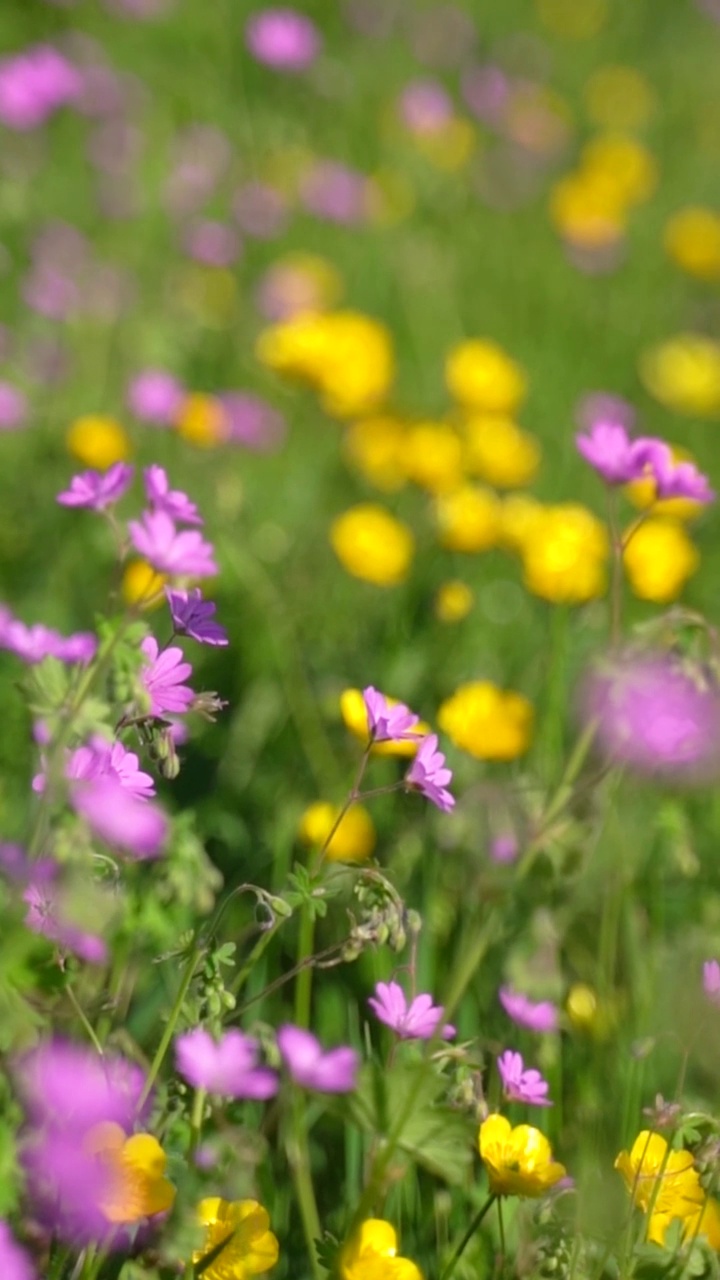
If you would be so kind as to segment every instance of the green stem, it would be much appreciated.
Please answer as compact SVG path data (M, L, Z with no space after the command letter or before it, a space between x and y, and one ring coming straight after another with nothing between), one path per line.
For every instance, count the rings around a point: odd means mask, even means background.
M280 927L280 922L276 921L270 928L264 930L247 957L242 967L235 976L231 988L232 993L236 996L242 989L249 978L255 965L263 955L270 942Z
M309 904L304 904L301 913L297 958L298 973L295 988L295 1022L300 1028L308 1029L310 1022L313 969L313 965L308 963L313 954L315 926L313 907Z
M193 939L177 993L164 1031L149 1070L139 1102L140 1109L147 1100L158 1075L171 1040L188 990L194 974L201 951L199 932L196 933Z
M440 1280L448 1280L455 1268L466 1247L479 1227L497 1197L491 1192L483 1205L471 1222L440 1276Z
M71 1004L81 1023L85 1031L99 1055L103 1057L103 1048L95 1032L86 1015L81 1007L69 982L66 982L65 991Z
M305 1105L303 1096L299 1089L294 1087L291 1106L291 1123L286 1145L287 1154L297 1197L305 1240L315 1280L322 1280L324 1269L319 1262L315 1242L321 1237L321 1228L310 1164L310 1155L305 1117Z
M501 1275L504 1273L507 1255L502 1202L502 1198L498 1197L497 1202L498 1222L500 1241L501 1258L500 1261L500 1269Z

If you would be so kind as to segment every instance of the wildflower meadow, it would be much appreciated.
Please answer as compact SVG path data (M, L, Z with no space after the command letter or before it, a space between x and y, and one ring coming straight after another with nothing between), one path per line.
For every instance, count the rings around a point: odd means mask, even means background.
M0 1L0 1280L720 1280L720 0L64 0Z

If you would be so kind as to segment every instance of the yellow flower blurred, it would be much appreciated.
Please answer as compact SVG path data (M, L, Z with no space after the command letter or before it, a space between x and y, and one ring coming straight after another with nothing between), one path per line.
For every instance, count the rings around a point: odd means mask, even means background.
M198 1208L198 1218L205 1231L204 1247L194 1253L192 1261L195 1266L226 1241L213 1260L203 1271L204 1280L245 1280L249 1277L265 1273L277 1262L279 1254L278 1240L271 1231L267 1212L257 1201L249 1200L230 1202L213 1197L202 1200Z
M520 488L530 484L536 476L540 464L541 452L539 443L534 436L522 430L509 418L495 415L480 415L469 417L464 427L465 445L465 467L470 474L478 476L486 482L498 488Z
M529 590L542 598L555 603L580 604L602 595L606 586L606 563L609 552L609 540L605 526L592 512L577 504L568 503L544 507L532 524L531 534L520 546L525 583Z
M616 192L620 199L630 205L643 202L653 194L658 182L658 169L656 161L647 148L636 140L624 134L608 132L597 135L586 144L582 152L581 163L583 169L593 175L596 182L604 182L609 190Z
M402 488L406 482L404 463L404 448L407 432L407 423L396 417L386 415L361 419L348 427L344 443L345 454L351 464L373 484L378 488L388 492L396 491Z
M130 439L122 426L113 418L100 415L84 415L73 421L66 435L66 442L69 452L86 466L97 470L104 471L117 462L126 460L131 454Z
M595 989L588 984L579 982L572 985L567 996L565 1006L569 1021L575 1030L588 1035L599 1041L606 1040L617 1022L617 1011L605 1000L601 1001Z
M183 439L199 448L213 448L227 440L228 430L227 417L221 401L212 395L195 393L186 397L176 419L175 426L178 433Z
M470 588L460 580L450 580L441 584L436 593L434 601L434 612L439 621L449 624L461 621L471 612L474 604L474 595Z
M489 681L474 681L460 685L453 694L440 705L437 718L438 724L454 744L478 759L508 761L515 759L526 752L531 740L534 715L532 706L522 695L513 691L503 691Z
M706 505L688 498L678 497L661 499L656 501L657 487L648 466L648 474L624 487L623 491L631 503L642 511L653 506L653 515L668 516L681 520L691 520L702 513ZM682 446L671 445L671 454L674 462L694 462L695 460L690 452Z
M351 310L323 313L301 313L265 330L258 339L256 353L259 360L279 374L307 382L320 393L324 407L329 414L342 418L370 413L385 399L394 375L394 356L389 332L384 325L368 316Z
M118 1124L109 1121L98 1124L88 1132L83 1143L85 1150L97 1160L104 1174L99 1184L98 1200L100 1209L109 1222L117 1225L135 1223L146 1217L168 1211L174 1203L175 1189L165 1176L167 1157L154 1135L143 1133L128 1136Z
M156 608L164 599L163 589L168 577L156 571L146 560L134 559L129 562L124 571L121 586L121 593L126 603L133 606L139 606L145 609Z
M403 455L403 464L407 477L415 483L433 493L446 493L458 487L462 478L462 444L456 431L446 423L440 422L424 421L409 427L405 436Z
M650 517L637 529L630 528L625 534L629 540L623 555L624 563L632 591L639 598L657 603L667 603L677 598L688 580L698 569L700 561L699 554L681 522L665 517Z
M499 535L501 544L511 550L520 552L528 539L532 537L536 522L542 519L545 508L535 499L525 494L513 494L505 497L501 502L499 515L500 519Z
M379 1219L369 1219L364 1222L356 1234L343 1249L340 1258L340 1275L343 1280L423 1280L421 1272L412 1261L398 1255L397 1234L390 1223Z
M524 1124L513 1128L505 1117L498 1114L490 1114L479 1128L479 1151L487 1170L491 1192L497 1195L514 1195L534 1198L542 1196L567 1174L565 1167L554 1160L549 1142L539 1130Z
M713 282L720 281L720 215L711 209L697 206L687 206L672 216L666 225L664 239L665 249L672 260L687 273L701 280Z
M720 1203L714 1198L706 1196L704 1203L694 1212L684 1217L683 1237L688 1242L698 1237L705 1237L713 1250L720 1251Z
M595 124L613 130L634 130L646 124L656 109L656 98L653 90L643 75L635 67L620 65L608 65L600 68L590 76L585 87L584 96L588 115Z
M408 574L414 551L414 538L411 530L382 507L371 502L354 506L336 518L330 527L330 540L334 551L344 568L353 576L381 586L394 586L404 581Z
M366 746L370 733L366 708L361 689L348 688L340 695L340 712L346 728ZM409 739L395 741L391 740L372 743L372 754L411 757L416 754L418 744ZM420 735L430 734L430 725L419 720L415 730ZM399 700L388 696L387 701L390 706L397 705Z
M520 366L495 342L482 339L467 339L459 343L450 351L446 361L445 371L446 383L451 394L461 405L487 413L512 414L524 399L526 392L526 377Z
M615 1160L615 1167L621 1175L634 1205L650 1215L647 1225L647 1239L660 1245L664 1244L666 1231L674 1219L686 1219L693 1215L696 1220L705 1203L706 1195L700 1183L691 1153L683 1150L669 1150L667 1142L660 1134L646 1130L639 1133L630 1152L622 1151Z
M293 313L322 311L336 305L343 293L342 277L333 264L319 255L298 251L285 254L274 260L264 278L265 285L271 292L274 286L280 290L289 304L289 310Z
M463 168L471 158L476 146L476 132L471 122L461 117L452 117L435 132L417 133L413 137L413 145L437 168L446 172L456 172Z
M720 344L705 336L694 334L682 334L646 351L640 359L640 374L647 389L664 406L681 414L715 417L720 413Z
M624 235L627 223L626 204L619 192L606 183L597 181L594 175L580 171L561 178L552 188L550 200L550 217L558 233L573 244L586 249L597 249L616 244Z
M497 544L500 530L500 502L491 490L467 484L453 492L438 497L435 503L435 514L441 545L448 549L468 553L484 551Z
M354 804L344 815L325 852L325 858L330 861L361 863L369 859L375 847L376 837L374 825L368 812L362 805ZM319 801L310 805L302 815L299 830L299 838L306 846L319 849L323 847L340 813L340 807L329 802Z

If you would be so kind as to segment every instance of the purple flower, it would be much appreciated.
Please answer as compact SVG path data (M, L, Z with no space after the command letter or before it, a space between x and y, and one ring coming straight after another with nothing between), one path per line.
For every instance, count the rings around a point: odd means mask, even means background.
M675 498L686 498L704 504L712 502L716 496L705 476L690 462L674 462L670 447L664 446L652 455L651 464L658 499Z
M182 714L188 710L195 697L194 691L188 686L183 685L182 681L192 676L192 665L184 661L183 651L178 647L172 646L160 652L155 637L149 636L142 641L140 648L148 664L140 671L140 682L150 701L149 715L161 717L166 713Z
M72 477L69 488L57 495L57 502L65 506L91 508L97 511L102 511L122 498L132 481L135 467L118 461L105 472L89 470Z
M607 392L591 392L584 395L577 404L575 411L575 417L578 424L584 431L589 432L597 422L623 426L628 431L632 430L636 421L636 413L632 405L621 397Z
M216 220L204 219L187 228L184 237L184 248L189 257L207 266L220 267L229 267L237 260L241 252L241 244L239 235L234 227Z
M163 427L173 425L185 398L185 390L179 381L169 373L158 369L147 369L135 377L130 384L127 391L127 402L131 411L139 420Z
M196 525L203 525L203 520L195 505L183 491L170 489L167 475L164 469L158 465L152 465L144 470L144 480L147 500L155 511L163 512L174 521Z
M288 7L279 7L263 10L252 16L246 25L245 34L248 49L256 60L276 70L291 72L303 71L314 61L320 52L321 42L317 28L309 18Z
M0 1274L4 1280L36 1280L37 1274L27 1253L15 1240L6 1221L0 1220Z
M170 609L175 632L184 634L200 643L215 646L224 646L228 644L227 632L219 623L213 620L216 612L216 606L213 602L204 600L200 588L194 588L187 591L166 588L165 593Z
M140 770L138 756L118 741L111 742L96 733L88 742L70 752L65 763L65 778L72 780L94 781L108 778L118 783L137 799L146 799L155 795L155 785L152 776ZM33 791L43 792L46 782L45 774L41 773L32 780Z
M211 544L205 541L197 531L177 531L173 520L164 510L144 512L141 521L131 521L128 525L131 541L138 552L151 563L154 568L173 577L205 577L217 575L218 568L213 556L214 550Z
M517 857L520 850L519 843L516 835L511 832L504 832L496 835L490 840L489 853L492 860L500 864L512 863Z
M525 1069L522 1057L519 1053L507 1050L496 1060L506 1099L510 1101L524 1102L537 1106L549 1106L553 1104L547 1097L549 1086L537 1069Z
M86 662L91 661L97 651L97 641L95 636L89 633L78 633L65 637L54 630L41 624L30 626L13 617L9 610L0 607L0 649L7 649L32 666L50 656L69 663Z
M111 847L139 860L151 859L161 856L168 834L168 822L162 810L152 802L139 800L113 778L107 777L92 782L80 781L71 787L71 800L74 808L88 823L93 833Z
M290 1025L284 1025L278 1030L277 1041L280 1052L291 1078L303 1087L321 1092L334 1093L350 1092L355 1088L356 1076L359 1064L359 1056L354 1049L345 1046L324 1052L319 1042L309 1031Z
M720 1005L720 965L717 960L708 960L703 965L703 989L706 996L713 1004Z
M274 1072L257 1064L259 1048L258 1042L236 1029L227 1030L218 1043L204 1029L198 1028L178 1037L175 1042L176 1065L179 1073L196 1088L202 1088L211 1093L234 1098L268 1099L276 1094L279 1080Z
M72 903L60 882L60 868L55 864L36 865L38 869L22 895L28 908L24 923L34 932L43 936L63 949L72 952L89 964L102 964L106 962L108 951L107 944L101 937L88 932L72 919Z
M413 82L407 85L400 96L399 105L400 116L407 128L413 133L420 135L433 135L442 129L453 116L453 106L449 95L440 83L433 80L422 80Z
M556 1006L548 1001L534 1003L523 994L515 991L509 987L501 987L498 993L499 999L506 1013L517 1025L536 1032L554 1032L558 1025L558 1012Z
M342 225L353 225L364 220L367 213L367 183L364 175L339 162L328 160L317 160L302 179L300 196L304 207L315 216Z
M283 194L275 188L264 183L256 181L249 181L239 188L233 197L232 212L242 231L249 237L265 240L272 239L283 233L287 223L287 201Z
M284 442L286 434L286 425L283 416L263 399L251 393L230 392L222 394L219 398L224 409L228 433L228 440L260 453L273 452L281 447Z
M624 485L642 475L646 462L634 447L623 425L612 422L597 421L589 428L587 434L576 435L576 445L581 455L598 473L608 485Z
M422 994L416 997L409 1003L400 985L394 982L387 983L377 982L375 990L375 996L368 998L368 1003L377 1018L392 1029L403 1039L430 1039L436 1035L444 1014L444 1007L434 1005L430 994ZM451 1039L455 1034L455 1028L447 1023L441 1030L442 1039Z
M0 380L0 430L15 430L25 425L27 414L27 400L23 393L9 383Z
M461 89L465 103L473 115L492 127L497 128L501 125L511 93L511 85L507 74L501 67L489 63L484 65L471 66L462 76Z
M414 726L418 724L419 719L404 703L390 703L386 697L372 686L363 689L363 698L367 714L369 732L373 741L396 741L415 738L419 736L414 730Z
M436 734L425 736L421 741L413 761L405 776L406 784L419 791L442 811L449 811L455 806L455 799L446 788L452 778L452 771L445 766L445 756L437 750L438 739Z
M0 61L0 122L9 128L19 131L33 130L43 124L56 110L79 96L82 82L79 74L66 58L50 45L35 45L17 55Z

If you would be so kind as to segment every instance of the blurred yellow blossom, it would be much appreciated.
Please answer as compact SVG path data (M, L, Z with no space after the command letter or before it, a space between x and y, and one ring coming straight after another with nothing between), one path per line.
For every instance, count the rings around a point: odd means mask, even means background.
M84 1149L97 1160L103 1172L98 1200L102 1212L109 1222L118 1225L135 1223L144 1218L168 1211L175 1201L175 1188L165 1176L167 1158L156 1137L146 1133L139 1133L128 1136L118 1123L106 1121L98 1124L88 1132L83 1142Z
M581 165L584 170L590 173L598 184L603 183L629 206L646 201L653 193L658 183L658 168L655 159L645 146L636 140L624 134L607 132L598 135L586 144L582 152Z
M632 591L639 598L657 603L668 603L679 596L688 580L699 568L700 556L682 524L668 517L650 517L639 528L627 530L628 544L624 552L624 563Z
M537 473L541 456L540 444L535 437L519 428L511 419L496 415L470 416L465 425L465 467L470 474L475 475L497 488L518 488L532 483Z
M635 67L622 65L607 65L600 68L590 76L585 87L584 97L588 115L595 124L614 130L634 130L646 124L656 109L656 97L653 90L643 75Z
M648 474L624 487L623 491L632 504L642 511L653 506L653 515L669 516L681 520L691 520L701 514L705 508L704 504L689 498L677 497L660 499L656 501L657 487L648 466ZM682 446L670 445L673 462L694 462L695 460L690 452Z
M591 173L576 172L561 178L552 189L550 199L550 214L553 224L560 235L573 244L585 249L598 249L613 245L622 239L626 229L626 205L619 193L606 183L596 181Z
M479 1152L487 1170L490 1188L495 1195L513 1195L531 1197L541 1197L566 1175L565 1166L554 1161L549 1141L539 1130L525 1124L512 1128L509 1121L502 1115L490 1114L479 1128Z
M640 371L643 382L652 395L666 407L683 414L716 417L720 411L720 343L702 335L689 333L680 335L648 350L640 359Z
M369 860L376 843L376 835L373 822L367 810L359 804L354 804L344 815L325 852L325 858L330 861L360 863ZM329 802L319 801L310 805L302 815L299 830L300 839L307 846L319 849L323 847L340 813L340 807Z
M593 987L583 983L575 983L570 988L566 1001L566 1009L571 1023L576 1029L584 1031L592 1031L596 1029L598 1014L598 997Z
M415 547L414 537L410 529L381 506L369 502L352 507L335 519L330 527L330 540L335 553L345 569L354 576L381 586L392 586L404 581L408 574Z
M499 535L501 544L513 551L520 551L528 538L532 537L535 523L542 518L545 508L536 499L521 493L506 495L500 505L500 515Z
M436 131L415 134L413 138L414 146L438 169L448 172L454 172L463 168L471 158L476 146L476 132L471 122L463 118L454 115Z
M436 593L434 601L434 612L439 621L450 624L461 621L470 613L474 604L474 595L468 585L460 580L454 579L441 584Z
M456 431L448 424L441 422L423 421L408 428L404 441L403 462L407 477L415 483L433 493L445 493L457 488L462 479L462 444Z
M527 537L520 546L525 583L531 592L554 603L579 604L604 594L606 584L606 562L609 552L609 541L605 526L592 512L577 504L568 503L544 507L539 517L533 520L531 536Z
M381 1219L367 1219L361 1226L356 1234L343 1249L340 1258L340 1280L423 1280L421 1272L414 1263L398 1254L397 1234L391 1224Z
M482 339L466 339L452 348L447 358L445 370L446 382L451 395L463 406L489 413L512 414L524 399L526 392L526 377L520 366L495 342Z
M441 704L438 713L438 724L456 746L466 751L478 759L510 761L522 755L527 751L531 739L533 726L533 708L526 698L514 691L503 691L489 681L474 681L459 686L455 692Z
M205 1228L205 1237L202 1248L194 1253L192 1261L196 1266L219 1248L212 1261L205 1266L202 1273L206 1280L247 1280L252 1276L263 1274L276 1264L279 1254L278 1240L270 1230L269 1216L263 1206L253 1200L229 1202L216 1197L203 1199L198 1208L199 1223Z
M378 488L388 492L397 491L407 483L403 459L408 425L400 418L388 415L360 419L348 427L344 443L345 454L350 463L373 484Z
M71 454L86 466L98 470L104 471L117 462L126 460L131 455L131 446L129 438L122 425L113 418L100 415L84 415L74 420L66 435L67 448Z
M484 551L498 543L500 524L500 501L491 490L467 484L452 492L438 497L435 503L435 514L441 545L447 549L469 553Z
M167 581L166 576L158 572L146 561L139 559L130 560L124 569L121 586L121 591L123 598L127 604L141 607L145 609L156 608L164 599L163 587Z
M256 348L258 359L279 374L297 378L308 383L317 390L328 413L343 418L370 412L385 398L394 374L394 356L389 332L382 323L358 312L338 311L323 313L302 313L266 329L259 337Z
M659 1134L646 1130L639 1133L630 1152L622 1151L615 1160L615 1167L620 1173L634 1204L647 1215L647 1239L660 1245L664 1245L666 1232L673 1220L690 1218L691 1214L697 1220L707 1198L694 1165L691 1153L684 1150L669 1150L667 1140Z
M674 262L689 274L701 280L715 282L720 281L720 215L711 209L697 206L688 206L671 217L666 226L664 240L666 252Z
M300 251L283 254L273 261L265 275L262 288L264 293L270 296L276 295L281 297L288 314L323 311L338 304L343 292L343 283L341 275L332 263L319 255Z
M175 423L178 433L183 439L199 448L212 448L222 443L227 438L228 428L226 413L220 400L212 395L197 393L186 396Z
M343 721L348 730L352 733L366 746L369 738L369 727L366 707L361 689L348 688L340 695L340 710ZM411 757L416 754L417 744L410 739L373 742L372 754ZM414 730L420 735L430 734L430 725L419 720ZM398 700L387 696L387 701L390 706L398 705Z

